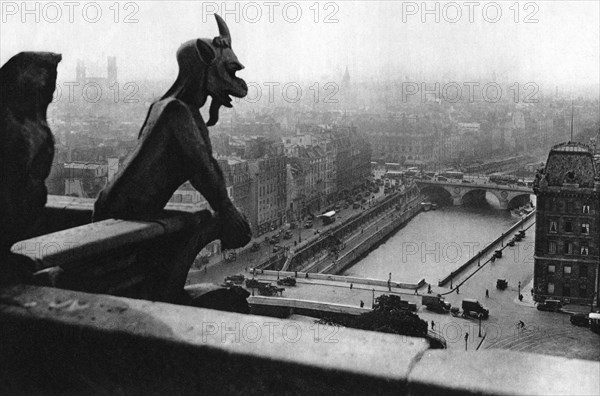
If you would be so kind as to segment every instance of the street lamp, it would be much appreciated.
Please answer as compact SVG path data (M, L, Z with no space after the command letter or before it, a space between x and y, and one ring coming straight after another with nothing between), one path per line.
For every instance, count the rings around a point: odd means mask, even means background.
M520 291L521 287L521 283L519 280L518 285L518 296L519 298L521 294Z
M372 292L372 309L374 309L374 304L375 298L374 293L375 291L373 287Z

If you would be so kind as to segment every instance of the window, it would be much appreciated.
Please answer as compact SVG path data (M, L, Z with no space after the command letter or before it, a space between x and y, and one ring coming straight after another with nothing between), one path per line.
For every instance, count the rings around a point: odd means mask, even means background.
M586 234L587 236L590 232L590 224L588 223L582 223L581 226L581 234Z
M565 232L573 232L573 225L572 221L566 221L565 224L565 229L564 227Z
M563 270L565 275L570 275L571 273L571 269L572 269L570 265L565 265L563 268Z
M548 293L553 294L554 292L554 284L552 283L548 283Z
M580 283L579 288L579 296L585 298L587 297L587 287L585 283Z
M548 273L552 273L551 274L555 273L555 265L551 264L549 265L548 266Z
M553 241L550 241L549 244L548 253L551 254L556 254L557 252L557 243Z
M564 250L563 253L566 254L573 254L573 244L570 242L565 242L564 246Z
M589 254L589 249L587 243L581 243L580 248L580 254L586 256Z
M591 213L590 212L590 205L583 205L582 208L582 213L587 214Z
M557 222L555 221L550 221L549 231L552 233L556 233L557 231Z
M565 296L569 296L571 295L570 286L569 284L564 284L563 287L562 295Z
M586 277L587 275L587 266L585 264L581 263L579 265L579 277Z

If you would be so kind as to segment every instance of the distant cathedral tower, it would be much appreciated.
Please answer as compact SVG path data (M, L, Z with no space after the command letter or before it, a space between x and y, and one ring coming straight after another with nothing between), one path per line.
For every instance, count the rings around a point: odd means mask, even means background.
M117 80L117 71L116 58L117 57L113 56L107 58L108 62L107 71L107 79L109 83L116 82Z
M350 89L350 77L348 67L346 66L345 72L342 81L342 89Z
M342 109L346 109L352 106L353 102L353 98L350 79L349 71L347 65L345 71L345 72L342 78L340 90L340 97L341 99L340 104Z

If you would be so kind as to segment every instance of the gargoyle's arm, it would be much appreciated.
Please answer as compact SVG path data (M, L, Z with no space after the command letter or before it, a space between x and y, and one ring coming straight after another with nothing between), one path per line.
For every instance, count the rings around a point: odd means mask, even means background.
M168 127L176 138L178 144L185 157L184 161L188 164L191 171L190 183L196 189L206 198L213 210L222 212L233 205L228 197L224 178L220 168L217 162L212 155L210 144L204 140L197 126L189 109L183 104L177 101L170 102L164 111L168 114Z

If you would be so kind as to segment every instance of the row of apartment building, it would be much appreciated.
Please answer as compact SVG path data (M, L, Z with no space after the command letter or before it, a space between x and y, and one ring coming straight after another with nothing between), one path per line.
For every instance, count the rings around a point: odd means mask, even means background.
M297 221L310 214L318 214L339 200L349 197L357 190L365 186L370 175L371 150L368 143L353 126L339 126L323 127L299 125L296 135L280 138L215 136L215 157L219 163L225 179L229 196L235 204L247 217L250 222L254 235L260 235L277 228L288 222ZM103 161L84 162L80 161L64 162L53 168L50 193L94 198L99 192L115 175L119 167L119 159L110 157ZM209 208L205 199L187 182L178 188L169 202L196 205L198 209Z

